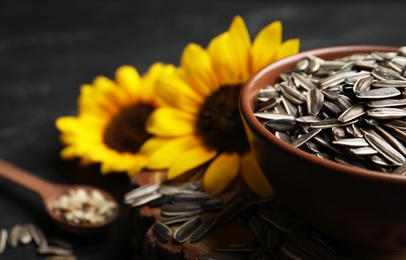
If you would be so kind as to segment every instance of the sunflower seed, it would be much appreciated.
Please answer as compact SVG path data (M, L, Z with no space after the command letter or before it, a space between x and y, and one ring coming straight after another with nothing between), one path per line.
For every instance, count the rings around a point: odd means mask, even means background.
M384 124L384 128L389 131L393 135L402 142L405 143L406 143L406 134L405 130L400 129L397 127L390 124Z
M341 83L344 82L345 78L346 78L357 73L353 71L340 71L328 77L324 78L319 81L319 85L323 88L333 85L336 85Z
M291 115L295 117L299 116L298 115L298 109L296 105L292 104L293 103L288 100L290 99L288 99L283 96L281 96L281 98L282 104L287 114Z
M1 255L4 251L6 247L8 236L8 234L7 229L2 228L0 231L0 253Z
M371 74L376 78L380 80L406 80L406 78L402 76L397 72L392 69L383 67L381 66L379 66L372 70Z
M339 121L343 122L347 122L355 119L365 114L365 110L364 105L363 103L359 103L350 107L344 111L342 113L338 118Z
M173 236L174 240L178 242L178 243L182 243L189 239L193 234L196 230L196 228L200 225L201 221L200 217L196 217L189 220L183 224L174 232Z
M9 231L8 242L9 246L13 247L13 248L17 247L19 242L19 238L21 234L22 230L22 225L20 224L15 224Z
M341 115L342 109L338 107L335 103L328 101L323 101L323 105L328 111L332 113L336 116L338 116L340 113Z
M333 144L345 146L350 147L362 147L369 146L368 142L363 138L344 138L340 139L332 141Z
M392 87L387 87L389 88L378 88L365 91L361 91L357 92L356 96L359 98L368 99L380 99L393 97L398 96L402 93L396 88Z
M276 131L275 134L275 136L285 142L290 144L291 143L290 138L291 138L290 135L284 132L278 131Z
M158 207L163 205L167 203L171 200L172 196L171 195L161 194L161 196L148 202L147 205L150 207Z
M30 243L32 241L32 237L29 231L27 224L22 225L22 226L21 232L19 238L19 242L24 245Z
M342 94L340 94L332 101L343 111L356 104L348 97Z
M210 195L207 194L207 193L192 191L179 191L181 192L174 193L172 196L172 202L175 203L200 203L206 201L210 199Z
M147 185L143 185L125 194L124 195L124 202L127 204L132 204L133 202L134 201L146 195L156 192L159 188L160 186L156 184L145 184Z
M344 81L347 84L353 85L359 80L363 78L369 77L372 78L370 75L372 74L368 71L360 71L345 78Z
M316 85L311 81L307 78L297 73L292 73L293 80L294 79L296 79L299 85L305 89L309 91L310 89L315 88L316 88Z
M279 119L287 119L294 120L295 116L288 114L283 114L267 112L258 112L254 114L257 118L264 119L272 120Z
M406 130L406 121L397 119L392 119L394 120L389 120L383 125L390 125L398 129L402 130Z
M373 155L378 153L375 149L369 146L366 147L352 148L347 149L353 154L358 155Z
M294 88L287 84L282 84L286 82L282 82L279 86L282 94L291 101L296 104L303 104L305 101L306 103L306 97L300 92Z
M276 229L272 227L271 226L268 230L268 250L271 254L272 256L276 258L279 256L281 247L283 242L282 233L280 232Z
M372 84L372 86L382 88L394 87L397 88L405 88L406 86L406 81L400 80L377 80L379 81L374 81Z
M202 205L204 211L212 211L221 210L223 207L223 203L222 199L218 198L212 198L209 200L205 201Z
M191 243L192 242L195 242L202 238L202 237L212 229L217 222L217 218L209 218L202 221L190 238Z
M353 88L353 92L356 93L360 92L361 91L367 91L369 90L372 83L373 83L374 79L372 76L368 76L366 77L360 78L354 83Z
M294 67L294 70L299 71L303 71L308 67L309 63L309 59L305 58L306 59L302 59L297 62Z
M258 105L258 112L260 112L268 110L273 108L279 105L281 99L279 97L277 98L274 97L270 98L266 101Z
M369 107L375 108L388 107L406 106L406 99L384 99L382 100L372 100L367 102L366 105Z
M396 166L396 164L394 164L388 161L382 157L378 155L372 155L370 158L372 162L376 165L384 167L389 167Z
M403 155L406 156L406 147L398 140L392 135L381 127L377 126L376 125L375 129L380 135L382 137L389 143L398 151Z
M373 108L366 111L366 114L371 117L379 119L392 119L404 117L406 116L406 110L398 108L393 108L386 107L382 108Z
M155 237L159 242L164 243L168 242L172 235L172 230L166 225L160 222L156 222L153 226L152 231Z
M273 87L272 86L268 86L263 89L259 90L258 95L258 100L264 102L272 98L275 98L279 96L279 92Z
M37 248L37 252L40 254L47 254L63 256L69 256L73 255L73 251L72 250L59 247L53 246L49 246L47 247L39 247Z
M316 88L312 88L314 89L309 90L307 96L307 110L308 114L316 116L320 111L323 105L324 97L323 93L318 89Z
M294 119L295 122L304 123L313 123L321 121L321 118L318 116L308 115L310 116L304 116L298 117Z
M292 142L292 146L297 147L297 148L302 146L305 143L310 140L315 136L322 130L320 129L315 129L311 131L310 132L303 135L298 138Z
M200 215L197 213L187 213L189 214L178 215L171 217L166 218L161 220L161 223L165 225L170 225L178 223L186 222L187 221Z
M47 247L48 245L48 241L42 229L32 223L28 223L28 229L33 239L38 247Z
M376 150L384 157L397 165L402 165L405 161L405 157L402 155L397 151L388 143L382 139L374 135L367 132L364 132L364 136L366 141Z
M286 119L278 119L274 120L270 120L265 122L264 125L268 128L270 128L277 131L281 131L290 132L294 131L298 128L298 124L292 120Z
M338 118L331 118L329 119L325 119L318 122L312 123L310 126L310 128L315 129L325 129L335 127L341 127L353 124L357 122L358 120L356 119L351 121L343 122L339 121Z
M131 204L132 207L138 207L146 204L162 197L162 194L160 193L150 193L152 194L147 194L141 197L133 198ZM127 201L128 204L131 201Z
M194 213L199 213L203 211L203 209L202 205L193 203L191 204L181 203L183 204L166 204L161 207L161 211L162 215L166 216L185 215L183 214Z

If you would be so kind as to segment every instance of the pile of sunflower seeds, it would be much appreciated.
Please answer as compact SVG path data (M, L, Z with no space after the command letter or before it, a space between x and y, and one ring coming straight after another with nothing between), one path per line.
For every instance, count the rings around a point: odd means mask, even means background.
M96 190L87 190L80 188L76 189L70 189L56 200L53 205L53 210L57 215L62 217L67 222L80 225L80 224L87 223L98 224L106 222L113 214L117 210L118 206L114 201L107 200L103 194Z
M278 138L296 147L322 158L332 160L340 163L383 172L406 175L406 119L406 47L402 47L396 52L376 52L356 54L331 61L324 60L310 55L304 59L300 60L292 69L281 74L277 83L272 86L267 86L259 91L257 96L258 102L255 115L260 122Z
M124 202L134 207L146 205L153 207L160 207L163 218L152 225L152 231L156 239L161 243L165 243L172 239L176 242L181 243L188 241L193 242L199 241L206 234L218 225L223 225L238 217L243 219L250 227L255 240L244 244L230 244L218 245L210 252L206 252L200 255L196 260L261 259L276 259L282 256L297 259L351 259L338 254L333 248L329 246L322 234L318 232L301 220L285 206L282 202L268 198L264 199L254 198L240 191L234 192L224 203L218 198L202 192L202 184L196 181L180 186L149 184L141 186L127 193L124 197ZM176 224L180 226L173 232L171 226ZM205 218L201 217L201 212L206 212Z
M202 184L199 181L189 182L183 185L167 185L149 184L141 186L131 191L124 195L124 203L136 207L146 205L153 207L160 207L163 219L153 224L153 233L157 240L162 243L168 242L171 238L178 243L182 243L188 240L194 242L198 240L211 230L216 223L218 219L213 217L202 219L200 213L207 212L213 212L220 211L223 207L223 201L219 198L202 192ZM170 227L176 224L181 224L174 233Z
M0 255L7 249L7 245L12 248L16 248L22 245L27 245L33 241L37 246L37 253L42 255L46 255L45 260L75 260L77 259L72 249L72 245L64 240L56 239L48 239L44 234L43 230L39 227L31 223L24 224L17 224L8 229L4 228L0 229Z

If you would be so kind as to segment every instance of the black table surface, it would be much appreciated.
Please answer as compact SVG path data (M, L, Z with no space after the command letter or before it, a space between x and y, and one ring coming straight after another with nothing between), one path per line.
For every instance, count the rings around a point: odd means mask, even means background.
M60 116L76 114L76 102L81 84L90 83L96 75L104 75L112 78L117 67L124 64L133 65L143 74L152 63L158 61L178 65L182 50L190 41L206 46L210 39L227 29L233 17L238 14L243 17L252 36L273 20L282 20L284 39L301 38L301 50L338 45L366 44L399 46L406 45L406 35L404 15L406 2L396 1L367 2L361 1L312 1L308 3L304 1L213 0L185 1L178 0L170 1L151 0L137 1L0 1L0 157L20 166L47 180L60 183L79 183L99 186L110 192L120 201L130 187L129 179L123 174L100 176L97 166L81 168L74 162L63 162L58 155L61 148L58 138L59 134L54 125L55 120ZM44 229L48 237L58 237L72 242L78 259L131 259L134 255L131 239L137 227L132 225L131 209L122 205L119 219L105 233L96 236L80 237L68 235L54 227L47 217L38 195L0 178L0 228L8 228L19 223L33 222ZM7 247L0 259L44 259L37 254L35 245L31 244L12 249Z

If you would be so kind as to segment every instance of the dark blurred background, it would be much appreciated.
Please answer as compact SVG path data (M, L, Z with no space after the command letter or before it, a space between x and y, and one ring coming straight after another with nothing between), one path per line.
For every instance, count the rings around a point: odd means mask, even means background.
M283 21L283 39L300 38L302 50L338 45L364 44L401 46L406 44L406 32L404 28L404 13L406 9L406 2L396 1L310 1L207 0L195 1L178 0L106 1L79 1L0 1L0 156L44 178L55 182L92 184L105 188L119 200L130 187L129 179L124 175L99 176L98 167L78 168L75 162L62 162L58 156L60 146L54 122L59 116L76 114L76 102L81 84L91 82L96 75L104 75L112 78L117 67L124 64L133 65L143 74L153 62L160 61L177 65L183 48L191 41L205 46L216 35L227 30L232 18L238 14L243 17L252 36L256 35L261 28L275 20ZM54 228L47 219L37 196L0 178L0 228L8 228L17 223L33 222L41 226L51 236L57 236L72 241L79 259L130 259L134 254L130 241L137 228L132 225L131 211L124 206L119 219L106 234L94 237L80 238L70 236ZM15 249L6 249L0 259L43 259L36 254L33 244Z

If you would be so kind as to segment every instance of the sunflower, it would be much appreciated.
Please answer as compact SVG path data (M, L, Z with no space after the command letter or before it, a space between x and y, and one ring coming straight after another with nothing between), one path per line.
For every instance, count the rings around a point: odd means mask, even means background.
M292 39L282 43L282 22L276 21L263 28L252 43L244 21L240 16L236 16L230 25L229 30L212 39L207 48L192 43L186 46L181 57L180 66L173 75L158 80L156 84L156 93L169 105L155 110L148 119L146 130L154 136L143 146L142 151L149 156L148 169L168 168L167 179L178 178L197 169L204 169L203 182L206 191L213 194L219 193L231 183L239 173L250 188L261 196L272 196L272 189L260 169L251 151L239 112L238 105L238 100L241 87L253 74L266 65L281 58L297 53L299 49L299 39Z
M163 102L152 91L157 78L173 72L175 67L168 65L164 65L160 63L154 63L142 78L133 66L122 66L117 69L115 75L115 81L103 76L95 77L91 85L87 84L82 86L78 100L78 116L63 116L56 120L56 126L61 133L60 137L61 143L65 146L59 155L64 159L70 159L79 158L82 165L99 163L102 174L113 172L126 172L131 176L140 172L147 162L147 158L139 152L141 146L151 135L145 131L145 124L148 117L155 109L162 106Z

